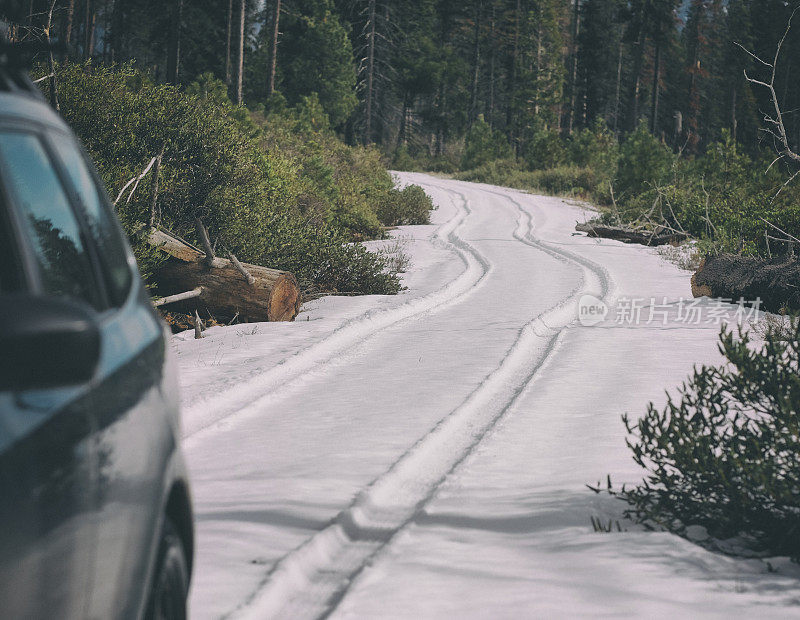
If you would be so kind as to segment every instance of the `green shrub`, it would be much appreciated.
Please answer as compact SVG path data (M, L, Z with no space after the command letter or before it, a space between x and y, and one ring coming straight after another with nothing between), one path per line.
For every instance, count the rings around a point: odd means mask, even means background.
M414 185L408 185L402 190L392 190L378 206L378 217L383 224L389 226L405 225L426 224L430 223L430 212L434 207L430 198L421 187Z
M270 113L265 116L255 115L255 121L262 132L259 137L262 148L275 156L293 161L300 167L299 182L301 186L296 202L301 211L319 221L341 229L353 240L380 238L383 229L377 217L376 208L393 188L394 184L380 157L380 153L373 148L347 146L322 124L322 111L314 97L307 97L301 106L278 113Z
M559 167L567 164L568 156L566 146L563 139L557 131L543 129L534 132L530 140L525 141L522 156L528 168L532 170L541 170Z
M475 168L457 173L456 178L461 180L480 183L484 183L514 187L518 187L520 175L525 174L529 174L521 168L520 164L513 159L497 159L485 163Z
M473 124L466 136L464 153L462 157L461 168L466 170L474 168L493 160L505 158L511 156L511 148L503 133L493 130L481 115Z
M621 145L617 176L615 186L615 190L619 196L629 196L637 194L667 183L674 163L675 157L670 149L659 141L647 130L646 126L643 122Z
M585 128L573 136L568 145L569 159L572 165L582 168L591 168L598 179L607 180L613 180L617 173L619 154L619 144L616 138L608 129L603 121L599 119L591 129Z
M420 169L435 173L452 174L456 173L459 169L459 157L455 154L447 154L424 158L421 161Z
M561 166L544 170L533 171L530 179L531 187L539 191L556 195L588 195L597 187L597 177L595 171L589 167Z
M148 77L130 66L109 68L67 63L58 68L62 114L86 146L112 195L143 170L148 161L163 149L158 202L160 224L189 239L195 240L194 218L201 218L214 241L235 253L241 260L294 271L307 288L372 293L394 293L399 289L399 279L387 270L386 261L361 246L349 244L353 239L378 236L383 231L372 206L392 189L394 183L374 150L348 148L327 130L312 96L296 109L269 118L278 120L274 132L267 134L265 117L254 116L222 97L218 82L207 75L183 92L174 86L154 84ZM137 233L149 218L151 179L146 176L135 195L121 199L117 210L145 274L151 274L159 258Z
M776 332L769 332L763 345L755 348L746 334L722 330L720 349L728 361L723 367L699 367L684 385L677 400L670 399L662 411L650 404L645 416L637 421L622 417L631 436L628 442L636 462L647 470L648 475L640 486L622 491L621 495L631 506L628 514L639 521L683 534L690 525L703 526L716 540L744 535L759 550L800 559L800 382L800 325L796 321L789 338Z
M392 157L392 169L399 171L418 171L422 169L419 165L417 160L409 153L407 146L403 145L396 149Z
M492 184L536 192L558 195L590 195L596 188L598 183L596 174L593 169L585 167L564 166L542 170L523 170L514 160L497 160L483 165L475 169L457 174L456 178L467 181Z

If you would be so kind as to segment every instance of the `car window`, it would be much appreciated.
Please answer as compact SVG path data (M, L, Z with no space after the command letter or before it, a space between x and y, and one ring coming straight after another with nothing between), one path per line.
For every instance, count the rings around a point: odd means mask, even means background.
M62 134L51 134L51 141L68 174L84 210L88 227L98 249L111 298L115 305L121 305L126 299L132 280L131 268L128 264L127 253L118 227L112 218L103 190L99 188L88 166L83 154L71 138Z
M41 141L35 135L12 132L0 132L0 158L4 175L4 183L10 196L19 209L29 241L37 261L44 291L54 295L71 297L84 300L96 307L100 307L100 300L90 261L81 234L80 227L63 188Z
M14 251L13 240L2 193L2 187L0 184L0 294L17 291L21 288L22 282L22 276L21 269Z

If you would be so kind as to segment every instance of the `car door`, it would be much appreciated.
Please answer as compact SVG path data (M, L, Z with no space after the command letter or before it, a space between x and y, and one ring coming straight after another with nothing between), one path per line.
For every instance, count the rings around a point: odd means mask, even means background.
M84 618L94 556L95 524L92 513L95 502L97 466L93 439L92 382L84 384L40 389L0 389L0 615L10 618ZM26 290L38 295L72 299L102 309L104 299L80 224L40 134L0 126L0 256L0 260L8 262L0 279L0 296ZM26 307L14 308L14 312L25 313Z
M102 346L95 393L96 440L99 468L97 492L98 552L95 563L91 598L87 618L136 618L145 602L149 568L152 564L165 493L164 482L169 460L175 449L175 438L167 412L169 408L160 389L165 361L165 343L161 323L137 274L135 263L111 214L106 197L87 160L72 137L61 132L50 132L48 139L69 183L97 252L110 305L101 325Z

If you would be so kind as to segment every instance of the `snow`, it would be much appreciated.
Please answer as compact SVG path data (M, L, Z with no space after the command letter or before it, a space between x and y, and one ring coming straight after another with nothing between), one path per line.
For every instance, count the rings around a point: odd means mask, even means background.
M684 322L682 299L690 299L689 275L650 249L573 235L574 222L588 217L583 204L404 172L399 181L421 183L437 203L432 226L405 227L396 231L412 261L400 296L328 297L308 303L296 322L215 327L201 341L180 333L172 343L180 363L184 411L184 445L192 477L196 513L197 555L190 602L192 618L245 617L379 617L390 618L594 616L797 616L797 570L781 558L766 562L725 557L669 534L645 532L621 519L621 504L584 487L610 474L615 485L638 482L643 474L631 460L620 415L643 413L646 403L682 381L695 363L718 362L716 322ZM577 321L578 301L588 294L610 310L605 320L592 327ZM734 314L737 308L702 299L694 309L708 317ZM632 300L644 300L640 320L631 324L614 316ZM594 533L589 517L620 524L625 532Z

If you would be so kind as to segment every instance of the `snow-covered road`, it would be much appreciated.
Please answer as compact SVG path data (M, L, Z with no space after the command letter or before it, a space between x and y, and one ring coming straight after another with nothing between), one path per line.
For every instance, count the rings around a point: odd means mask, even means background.
M764 561L724 558L669 534L638 531L594 533L589 517L618 520L622 505L589 492L584 485L610 475L618 485L642 478L626 449L620 414L644 412L646 403L682 381L696 362L718 362L716 316L734 311L706 301L695 307L700 321L686 321L679 298L690 298L688 274L661 259L653 250L573 235L575 221L586 217L581 208L559 199L404 173L400 180L422 184L437 204L432 226L405 227L397 233L412 261L402 294L394 297L327 298L307 304L295 323L246 325L210 329L202 341L177 336L174 345L182 370L185 445L194 488L198 545L191 601L192 617L381 618L632 616L785 616L798 613L797 572L783 562L770 574ZM608 319L593 327L576 321L579 301L588 295L610 308Z

